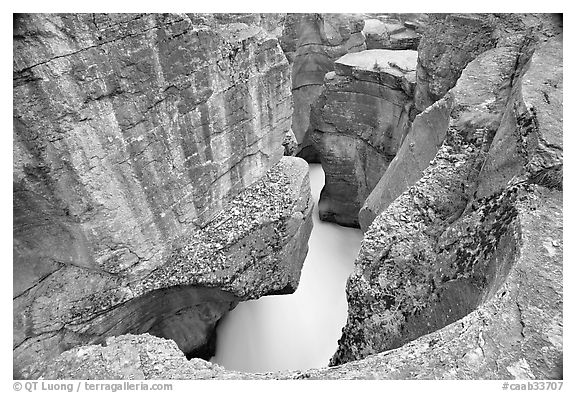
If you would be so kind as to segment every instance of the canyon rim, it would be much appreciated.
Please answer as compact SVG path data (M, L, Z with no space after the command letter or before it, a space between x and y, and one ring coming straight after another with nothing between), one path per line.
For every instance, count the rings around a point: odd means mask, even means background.
M561 14L385 14L184 14L13 14L13 377L22 379L563 379L563 18ZM270 296L289 296L298 290L315 214L324 221L362 231L362 242L346 284L347 317L333 355L317 368L256 373L227 369L209 361L216 351L218 322L240 303ZM315 209L307 164L321 163L326 180Z

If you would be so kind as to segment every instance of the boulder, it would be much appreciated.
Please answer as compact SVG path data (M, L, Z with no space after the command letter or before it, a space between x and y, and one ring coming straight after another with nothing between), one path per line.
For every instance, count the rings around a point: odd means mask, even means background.
M410 127L410 114L412 103L417 53L413 51L396 51L375 49L345 55L335 62L335 72L328 73L325 78L324 91L314 106L309 134L314 147L318 152L327 178L320 198L319 207L321 219L347 226L358 227L358 213L366 198L378 182L397 152Z

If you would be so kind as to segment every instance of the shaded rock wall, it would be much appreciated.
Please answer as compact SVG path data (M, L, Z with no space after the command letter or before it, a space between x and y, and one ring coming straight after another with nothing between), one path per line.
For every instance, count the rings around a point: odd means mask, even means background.
M41 358L48 359L71 347L88 343L100 342L106 337L119 334L149 332L176 340L184 352L191 354L211 354L204 350L216 321L239 301L271 294L293 293L297 288L301 268L307 252L307 241L312 228L312 207L307 164L300 158L285 157L260 180L233 199L217 217L206 226L174 245L171 254L154 271L130 275L125 273L113 274L80 268L73 265L64 265L18 297L14 298L14 362L16 370Z
M292 128L295 136L300 146L298 155L306 159L310 162L318 162L318 158L313 150L306 135L309 126L311 106L321 93L324 76L327 72L334 70L334 61L347 53L360 51L365 49L362 18L352 14L287 14L284 26L284 32L280 40L282 47L292 64L292 90L294 109Z
M335 71L326 75L323 92L315 104L311 115L310 138L319 154L326 177L326 181L320 197L319 207L321 219L348 226L358 226L358 213L366 198L378 182L397 152L410 126L410 119L417 53L413 51L369 50L346 55L336 61Z
M49 358L73 346L101 341L108 335L148 332L175 339L182 350L190 354L209 348L211 332L217 320L239 301L268 294L293 292L297 286L311 228L311 206L307 163L297 158L282 158L285 135L290 131L291 113L289 65L276 39L257 26L235 23L203 25L197 15L80 14L76 15L17 15L14 30L14 154L13 166L14 212L14 372L33 361Z
M450 115L453 105L453 99L451 95L428 107L425 111L416 116L409 132L400 148L383 175L367 198L358 214L360 228L365 232L378 214L382 212L398 197L408 188L421 178L423 172L429 165L446 137Z
M517 196L524 184L532 183L528 162L541 162L540 157L561 157L558 146L547 146L548 155L541 153L543 139L552 138L561 131L558 109L552 122L544 116L538 118L537 110L522 112L527 106L520 95L528 62L535 46L531 45L520 49L516 46L500 47L485 52L467 66L457 84L433 111L452 101L449 124L443 144L421 179L390 204L374 221L366 233L354 272L347 284L349 317L332 364L340 364L401 345L455 321L474 310L493 295L506 279L509 270L520 254L522 234L516 206ZM512 171L505 163L495 170L495 166L487 166L497 155L491 148L502 150L502 145L494 143L497 134L499 140L515 141L507 150L521 152L526 158ZM548 61L558 69L560 54L555 50L546 50L546 45L538 50L556 59ZM534 63L531 70L538 75L546 71L537 67L543 63ZM510 157L499 152L497 161L501 163ZM536 116L538 120L524 121L525 116ZM533 126L541 121L550 126ZM553 71L558 87L558 71ZM510 115L516 120L511 127ZM541 85L548 85L543 79L539 79Z

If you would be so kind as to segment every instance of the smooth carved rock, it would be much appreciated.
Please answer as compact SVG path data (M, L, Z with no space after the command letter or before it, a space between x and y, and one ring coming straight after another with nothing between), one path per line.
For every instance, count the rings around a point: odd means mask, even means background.
M106 337L128 333L149 332L176 340L181 349L191 355L210 354L212 330L218 319L240 301L271 294L293 293L298 285L301 267L307 252L307 243L312 227L312 205L307 164L300 158L284 157L265 177L236 196L213 221L176 245L164 263L151 272L140 272L112 274L80 268L73 265L64 265L14 300L14 363L17 370L41 358L48 359L73 346L103 341Z
M376 185L397 152L410 126L411 96L413 92L417 52L413 51L368 50L362 52L347 54L335 62L335 72L326 74L324 91L313 107L310 137L321 158L326 180L319 202L320 216L324 220L348 226L358 226L358 213L368 195Z
M513 250L517 234L513 210L508 207L515 196L502 194L475 207L469 216L464 212L474 192L486 139L498 129L511 90L506 87L515 71L518 54L513 48L499 48L485 53L469 64L451 93L453 103L445 138L440 149L419 180L404 192L377 217L367 231L353 273L347 283L349 314L338 349L330 364L335 365L362 358L368 355L395 348L459 319L476 308L490 281L475 281L495 265L500 254ZM495 229L489 226L493 219L506 223L498 236L507 236L503 242L493 243ZM495 210L483 209L484 203L497 205ZM458 241L449 242L450 237L459 237ZM466 235L470 237L468 244L463 241ZM476 220L482 220L487 226L480 225ZM441 255L445 246L449 252ZM468 247L475 251L469 254Z
M561 107L562 100L558 95L562 88L562 34L549 39L549 43L540 47L531 59L532 66L520 68L513 78L522 80L522 84L516 84L510 95L515 98L510 100L509 107L504 114L500 127L496 134L483 170L489 173L479 185L477 196L485 196L504 186L512 177L520 174L528 163L528 155L535 153L526 151L529 143L538 151L531 159L529 174L536 182L550 182L562 188L562 139L557 114ZM417 116L407 137L397 156L393 161L387 171L367 199L359 215L361 228L365 231L376 216L386 209L389 204L422 176L422 172L431 160L444 138L447 127L447 111L452 105L452 96L448 95ZM516 143L519 136L511 130L520 127L536 127L536 112L544 118L540 132L531 134L540 142L526 141L520 145ZM533 50L532 40L526 40L527 45L519 49L520 62L525 62L530 56ZM541 30L534 33L542 35ZM523 71L528 74L523 77Z
M526 184L535 183L529 163L539 159L542 133L533 123L550 124L542 127L560 132L557 112L552 123L544 116L529 122L523 120L530 111L522 113L521 90L532 47L519 48L512 46L498 48L485 52L467 66L457 84L443 100L452 103L448 128L443 144L423 176L396 199L377 217L367 230L355 269L348 282L349 317L332 364L340 364L399 346L449 324L470 313L492 296L507 278L509 271L522 252L522 227L518 209L518 194L531 196ZM496 157L509 158L492 151L502 149L497 140L514 140L514 146L507 148L527 156L512 173L505 164L500 172L487 164ZM557 51L541 49L552 58L559 55ZM515 119L515 127L510 126L509 116ZM412 168L415 179L420 170ZM559 154L556 146L549 151ZM558 60L551 60L551 64L558 66ZM541 182L552 189L556 186ZM432 111L439 109L440 101ZM481 189L482 184L490 185Z
M562 105L563 75L562 35L559 35L538 47L532 56L529 65L522 75L517 76L522 83L515 83L512 99L501 126L495 135L493 144L483 168L485 175L479 184L478 195L484 196L502 187L513 177L522 176L523 180L553 188L562 189L563 177Z
M359 214L359 222L361 229L365 232L376 217L382 212L398 197L407 189L418 181L436 154L443 142L447 132L450 115L453 104L453 97L449 94L445 99L438 101L423 112L416 116L410 130L398 152L377 184L367 198Z
M490 379L563 379L562 250L562 193L537 186L528 193L521 193L516 205L522 238L517 260L500 288L489 296L477 309L459 320L396 349L376 354L335 367L298 371L254 374L231 371L200 359L187 360L172 341L146 335L128 335L108 339L106 346L85 346L65 352L49 362L41 362L29 366L24 373L27 378L66 379L457 379L479 380Z

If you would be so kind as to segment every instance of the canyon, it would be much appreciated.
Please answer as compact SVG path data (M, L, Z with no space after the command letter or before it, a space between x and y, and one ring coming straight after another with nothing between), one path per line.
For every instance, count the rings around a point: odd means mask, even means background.
M22 379L563 379L563 336L563 52L562 15L546 14L20 14L14 16L13 87L13 374ZM362 242L345 274L347 315L325 365L250 371L209 362L220 344L216 332L233 310L257 299L296 296L309 263L306 259L313 228L313 215L330 224L362 229ZM308 164L320 164L326 176L316 204L312 194Z

